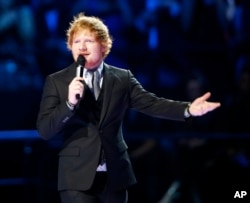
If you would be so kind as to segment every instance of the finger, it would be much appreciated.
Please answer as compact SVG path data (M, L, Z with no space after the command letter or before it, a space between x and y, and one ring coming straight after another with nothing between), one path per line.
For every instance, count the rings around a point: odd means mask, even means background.
M206 93L199 98L200 101L205 101L209 99L211 95L211 94L212 93L208 92Z
M220 107L221 104L218 102L212 102L214 103L209 103L208 107L207 108L208 111L212 111L217 108Z
M82 92L83 88L83 85L81 84L79 84L75 86L74 90L78 92L76 93Z
M80 77L78 77L77 76L76 81L82 83L80 84L86 85L86 83L84 79Z
M77 81L82 81L85 80L81 77L75 77L74 80Z
M221 103L217 102L213 102L212 104L212 108L215 109L221 106Z

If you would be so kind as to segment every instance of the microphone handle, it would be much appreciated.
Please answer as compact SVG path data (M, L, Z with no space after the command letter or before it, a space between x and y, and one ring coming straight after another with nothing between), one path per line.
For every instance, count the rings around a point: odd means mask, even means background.
M79 77L83 77L83 73L84 67L80 65L77 67L77 69L76 76Z
M80 65L77 67L77 69L76 76L79 77L83 77L83 73L84 67ZM80 94L76 94L76 99L80 100L78 99L80 99Z
M76 94L76 99L79 100L80 98L80 94Z

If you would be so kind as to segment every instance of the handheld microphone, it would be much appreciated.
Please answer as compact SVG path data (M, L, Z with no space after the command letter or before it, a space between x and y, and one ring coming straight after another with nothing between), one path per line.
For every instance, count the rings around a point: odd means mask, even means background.
M86 61L85 57L83 55L79 55L76 62L78 64L76 72L76 76L79 77L83 77L84 68ZM76 94L76 98L79 99L80 99L80 94Z

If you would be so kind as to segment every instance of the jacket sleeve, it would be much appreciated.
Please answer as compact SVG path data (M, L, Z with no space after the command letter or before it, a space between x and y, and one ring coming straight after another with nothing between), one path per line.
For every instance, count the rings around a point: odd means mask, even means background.
M129 76L130 94L130 107L140 112L148 115L154 117L166 119L175 120L185 121L184 112L187 107L189 103L189 102L176 101L164 98L163 97L159 97L153 93L146 91L142 86L136 79L130 71L128 71Z
M52 75L46 77L40 105L40 109L38 114L37 123L36 123L38 131L41 137L46 140L50 139L60 132L65 124L70 118L72 115L73 117L73 112L70 110L66 104L66 97L64 101L59 94L59 88L56 84ZM62 88L64 87L59 87Z

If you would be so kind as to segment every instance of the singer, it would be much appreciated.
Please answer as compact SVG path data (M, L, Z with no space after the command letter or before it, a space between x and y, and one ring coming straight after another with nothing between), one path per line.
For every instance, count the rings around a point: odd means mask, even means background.
M41 137L45 140L51 139L56 136L61 136L63 143L59 155L58 178L58 189L62 203L128 203L128 189L131 185L136 184L136 178L128 155L126 143L123 138L122 125L126 111L130 108L145 114L163 119L170 119L178 121L185 121L195 116L201 116L219 107L220 102L209 102L210 93L208 92L192 101L183 102L170 100L166 98L160 98L144 89L130 70L121 69L105 63L105 59L110 52L113 42L107 26L97 17L89 16L79 13L70 23L67 32L67 45L73 56L73 63L60 71L47 76L45 83L40 105L40 109L37 120L37 128ZM84 66L83 75L76 75L78 65ZM84 64L79 64L79 55Z

